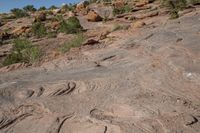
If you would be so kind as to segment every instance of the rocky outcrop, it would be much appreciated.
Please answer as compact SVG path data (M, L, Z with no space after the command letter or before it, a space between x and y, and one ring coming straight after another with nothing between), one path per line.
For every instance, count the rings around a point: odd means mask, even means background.
M18 27L11 32L12 35L14 36L18 36L32 32L31 31L31 27L27 26L22 26Z
M23 63L18 63L14 64L0 68L0 73L3 73L11 71L18 69L27 68L25 67L29 66L29 64Z

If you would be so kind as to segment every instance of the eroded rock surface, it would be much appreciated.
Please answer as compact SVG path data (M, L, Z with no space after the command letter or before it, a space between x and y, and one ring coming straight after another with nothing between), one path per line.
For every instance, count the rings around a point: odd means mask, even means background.
M114 40L110 44L98 49L82 50L82 55L78 58L66 61L66 58L61 58L49 62L39 67L13 71L5 73L0 73L0 132L5 133L90 133L176 133L196 133L200 132L200 61L200 56L199 52L200 48L200 25L199 21L200 13L198 10L175 20L170 20L166 21L162 17L157 19L155 23L149 23L149 21L145 21L146 25L141 28L130 29L129 31L120 31L116 33L111 33L107 36Z

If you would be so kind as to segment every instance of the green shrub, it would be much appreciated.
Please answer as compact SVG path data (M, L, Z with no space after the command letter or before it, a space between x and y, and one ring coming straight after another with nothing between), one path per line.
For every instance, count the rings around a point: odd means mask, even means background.
M5 66L12 64L21 62L28 63L32 63L38 60L41 56L41 51L37 47L32 45L28 40L22 39L16 39L15 41L14 39L14 44L12 53L8 56L7 57L4 61L3 64Z
M125 7L118 8L114 8L113 10L113 14L114 16L117 15L130 12L132 11L132 8L128 5L123 6Z
M69 51L70 49L74 47L78 47L81 46L84 41L85 41L86 37L82 34L77 34L76 37L71 40L64 43L64 44L60 49L60 51L64 53Z
M17 8L15 8L11 10L11 14L12 12L16 18L19 18L29 16L24 10Z
M50 7L49 6L49 10L52 10L57 9L59 8L53 5Z
M52 18L56 21L63 21L64 19L62 15L60 14L58 14L54 17L56 18Z
M164 6L168 8L170 13L171 19L174 19L179 17L178 12L181 10L185 9L187 5L187 0L163 0L162 3Z
M47 7L43 6L39 8L38 11L43 11L47 9L45 8Z
M69 3L68 8L69 11L74 11L76 7L76 5L74 4Z
M80 24L79 20L75 17L70 17L69 19L65 21L64 19L62 20L60 24L59 31L67 34L71 34L80 32L83 28L82 27Z
M44 37L47 33L47 31L45 25L40 22L35 22L37 23L33 23L32 28L32 30L33 34L39 38Z
M36 11L36 8L32 5L28 5L22 8L25 10L23 11L34 12Z

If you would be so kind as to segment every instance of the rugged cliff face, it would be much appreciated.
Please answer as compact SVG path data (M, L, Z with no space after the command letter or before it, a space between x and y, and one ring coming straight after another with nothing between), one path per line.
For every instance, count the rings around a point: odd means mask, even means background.
M46 54L38 62L33 64L24 62L2 67L0 75L0 132L4 133L115 133L157 133L175 132L196 133L200 132L199 114L200 112L200 56L199 52L200 48L200 19L200 9L197 5L178 12L180 17L176 19L169 19L169 15L165 8L161 8L156 2L150 3L138 6L137 11L119 14L110 18L104 22L88 22L86 16L81 11L76 13L77 17L80 22L81 26L85 30L83 33L86 39L77 41L76 35L70 34L59 33L53 38L41 37L43 38L34 38L33 36L29 38L33 46L37 46L43 50ZM98 14L102 14L111 10L110 6L103 6L93 3L88 6ZM12 44L4 44L0 48L0 52L9 56L12 49ZM23 17L23 19L13 20L4 25L2 29L12 24L17 21L15 25L31 21ZM72 48L65 47L66 53L59 52L58 47L62 47L66 40L68 45L76 44L80 43L80 45ZM155 10L149 10L148 6L154 9ZM48 23L48 18L43 23ZM2 40L6 43L8 40Z

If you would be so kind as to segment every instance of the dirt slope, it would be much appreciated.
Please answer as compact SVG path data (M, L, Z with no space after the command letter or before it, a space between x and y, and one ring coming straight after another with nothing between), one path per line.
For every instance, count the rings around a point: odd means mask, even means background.
M0 74L0 132L4 133L157 133L196 133L200 132L200 68L200 56L199 52L200 48L200 11L198 10L178 19L165 21L166 19L160 18L162 21L155 23L156 26L151 25L131 32L122 31L115 35L115 39L112 44L100 49L82 50L82 55L76 59L68 60L64 57L45 64L40 67L14 71Z

